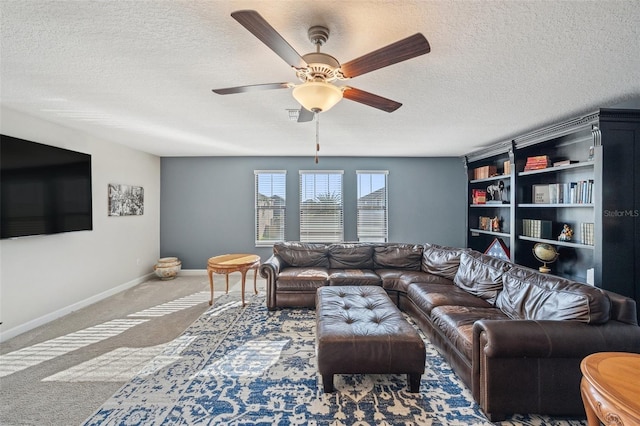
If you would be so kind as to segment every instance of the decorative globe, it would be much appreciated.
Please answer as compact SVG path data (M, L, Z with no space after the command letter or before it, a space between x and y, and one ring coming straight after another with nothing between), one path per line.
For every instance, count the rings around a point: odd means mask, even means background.
M548 273L552 270L547 266L548 263L552 263L557 260L559 254L556 249L552 245L545 243L536 243L533 248L533 254L536 259L543 263L543 266L539 267L539 271L544 273Z

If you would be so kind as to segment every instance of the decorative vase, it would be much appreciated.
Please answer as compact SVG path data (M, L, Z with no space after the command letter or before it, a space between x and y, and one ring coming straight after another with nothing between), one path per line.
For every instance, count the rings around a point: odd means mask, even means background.
M176 257L166 257L158 259L158 264L154 265L154 270L157 276L162 280L170 280L175 278L181 269L181 261Z

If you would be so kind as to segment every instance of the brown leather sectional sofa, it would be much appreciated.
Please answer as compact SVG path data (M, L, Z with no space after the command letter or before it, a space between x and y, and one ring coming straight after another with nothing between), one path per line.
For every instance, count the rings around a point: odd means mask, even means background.
M587 285L546 274L494 258L472 250L439 246L434 244L364 243L320 244L284 242L273 245L273 255L260 266L260 273L267 281L267 306L270 310L286 307L314 307L317 288L322 286L357 285L381 285L400 309L408 313L447 360L458 375L471 390L474 398L491 421L498 421L513 413L530 413L585 417L580 394L580 361L588 354L601 351L640 352L640 333L634 300Z

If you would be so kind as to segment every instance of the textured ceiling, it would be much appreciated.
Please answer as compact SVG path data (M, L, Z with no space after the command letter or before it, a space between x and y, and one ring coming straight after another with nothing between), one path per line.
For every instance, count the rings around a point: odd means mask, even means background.
M343 63L420 31L430 41L431 53L354 78L347 84L404 103L400 109L390 114L345 99L320 117L321 156L457 156L491 143L505 140L539 126L604 107L640 100L640 1L316 1L133 1L1 0L1 98L2 106L161 156L238 155L313 156L316 124L290 122L286 110L299 108L288 89L219 96L210 89L249 84L296 81L294 73L286 63L229 16L233 10L256 9L301 55L314 50L306 35L309 26L321 24L330 28L330 39L321 49Z

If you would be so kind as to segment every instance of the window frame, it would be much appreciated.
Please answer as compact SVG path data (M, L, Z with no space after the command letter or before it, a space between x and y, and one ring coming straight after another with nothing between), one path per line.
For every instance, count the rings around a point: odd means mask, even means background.
M389 223L388 180L389 170L356 170L356 176L357 195L356 202L356 234L359 242L388 242L389 238L388 221ZM384 186L375 190L371 189L367 194L361 195L361 177L369 176L378 175L384 176ZM360 213L367 212L381 211L382 221L373 220L368 223L361 219L363 215ZM368 205L362 200L366 197L379 191L383 189L385 190L370 199L369 202L374 203L378 201L383 201L382 205L370 204ZM376 225L378 233L364 232L365 224L370 228ZM370 182L370 187L373 188L373 182Z
M299 170L299 241L306 242L331 243L344 241L344 170ZM325 222L321 221L315 223L309 222L309 218L315 210L314 217L322 217L324 211L331 210L335 210L337 221L333 220ZM337 184L330 179L339 177L339 189L337 209L326 209L336 196L335 191L331 192L331 186ZM314 176L313 188L312 192L313 198L307 198L307 189L303 187L305 176ZM327 179L324 193L316 189L319 184L322 185L322 182L318 183L316 177L320 175L326 175ZM310 200L319 204L316 207L305 207L305 203ZM317 201L320 195L326 196L324 201L322 200ZM320 235L320 238L312 237L312 234ZM311 227L315 225L316 233ZM330 225L336 225L332 229Z
M282 241L286 241L286 184L287 170L254 170L254 242L256 247L271 247L277 242ZM261 221L261 215L268 211L272 209L271 220L278 218L280 223L278 227L277 238L271 239L260 239L260 235L264 233L264 227L261 231L261 225L268 226ZM263 194L259 192L260 182L260 177L271 175L270 194ZM273 199L273 197L279 197L283 200L281 206L271 205L260 206L259 196ZM275 175L282 178L282 182L274 184L273 180Z

